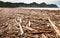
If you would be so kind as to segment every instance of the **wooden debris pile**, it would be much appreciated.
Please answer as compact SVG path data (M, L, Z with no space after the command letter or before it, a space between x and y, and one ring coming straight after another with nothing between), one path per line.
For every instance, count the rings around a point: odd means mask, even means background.
M56 25L56 24L53 23L53 21L51 21L52 18L46 18L48 17L46 13L42 12L42 13L40 13L38 12L38 13L33 13L33 12L35 12L36 10L35 11L32 11L30 10L32 13L29 12L29 13L25 13L26 11L24 10L25 12L23 12L21 11L23 13L16 13L16 14L14 13L15 15L12 14L12 16L4 18L3 20L0 19L0 21L1 23L0 23L0 38L58 38L58 36L60 36L60 31ZM7 20L6 18L8 18ZM5 21L4 20L5 19ZM39 14L38 13L39 13ZM45 16L46 15L46 16ZM51 15L52 16L52 15Z

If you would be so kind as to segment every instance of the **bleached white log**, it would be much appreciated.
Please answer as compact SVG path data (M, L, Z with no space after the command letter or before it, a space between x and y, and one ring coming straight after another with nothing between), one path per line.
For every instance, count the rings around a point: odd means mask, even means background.
M20 21L19 26L20 26L21 36L24 32L23 29L21 25L22 21L21 17L19 20Z
M20 23L22 23L22 19L21 18L19 19Z
M59 35L60 37L60 30L54 25L52 21L48 18L48 19L51 24L51 25L54 29L58 36Z
M24 32L22 27L19 23L19 27L21 28L19 28L21 33L21 36Z
M28 26L29 24L29 28L31 26L31 22L29 20Z
M22 21L20 17L19 21L18 23L15 19L15 21L18 25L22 36L24 32L22 26L21 25Z

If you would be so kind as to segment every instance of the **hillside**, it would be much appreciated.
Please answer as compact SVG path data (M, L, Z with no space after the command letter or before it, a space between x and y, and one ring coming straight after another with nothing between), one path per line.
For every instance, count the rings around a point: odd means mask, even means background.
M47 8L57 8L59 7L55 4L48 4L44 3L44 2L39 4L35 2L29 4L25 3L16 3L6 2L0 1L0 7L40 7L44 8L42 7Z

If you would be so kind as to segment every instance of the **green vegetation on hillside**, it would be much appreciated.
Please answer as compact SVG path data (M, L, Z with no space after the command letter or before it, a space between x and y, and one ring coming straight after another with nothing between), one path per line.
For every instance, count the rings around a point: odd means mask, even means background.
M25 3L16 3L6 2L0 1L0 7L44 7L53 8L57 8L59 7L55 4L48 4L44 3L44 2L39 4L35 2L29 4Z

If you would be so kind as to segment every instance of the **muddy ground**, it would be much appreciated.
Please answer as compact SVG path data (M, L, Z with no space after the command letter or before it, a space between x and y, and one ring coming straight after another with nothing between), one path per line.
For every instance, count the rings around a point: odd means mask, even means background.
M27 9L13 8L0 8L0 38L56 38L60 38L60 37L58 37L58 36L54 30L51 26L51 25L48 20L47 18L50 18L52 21L58 28L60 31L60 10L46 10L32 9ZM22 27L24 32L21 36L21 33L20 28L18 24L16 24L20 22L19 21L20 17L22 19L22 23L20 23ZM31 28L36 30L34 30L30 30L26 28L25 29L26 26ZM31 23L30 27L29 25L29 20ZM38 32L34 31L37 30L37 31ZM17 20L17 23L16 22ZM24 27L23 27L23 26L24 26Z

